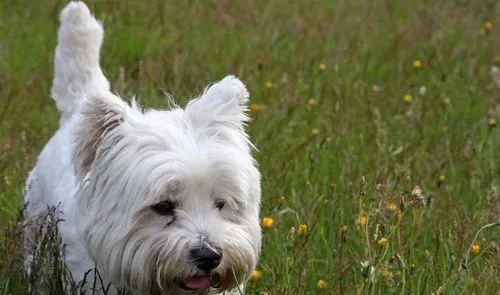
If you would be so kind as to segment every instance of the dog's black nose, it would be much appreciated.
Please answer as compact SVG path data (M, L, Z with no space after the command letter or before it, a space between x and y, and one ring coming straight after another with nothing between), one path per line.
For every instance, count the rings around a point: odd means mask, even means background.
M222 256L222 252L218 249L210 249L206 247L191 249L190 252L192 258L194 262L199 269L203 270L208 273L211 270L215 268L220 264Z

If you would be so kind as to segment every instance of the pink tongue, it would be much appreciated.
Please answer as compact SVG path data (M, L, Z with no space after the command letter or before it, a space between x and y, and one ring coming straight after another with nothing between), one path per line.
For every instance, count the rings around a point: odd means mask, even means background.
M210 285L210 278L206 276L199 276L195 277L192 277L188 278L184 281L184 285L188 288L193 289L205 289L209 287Z

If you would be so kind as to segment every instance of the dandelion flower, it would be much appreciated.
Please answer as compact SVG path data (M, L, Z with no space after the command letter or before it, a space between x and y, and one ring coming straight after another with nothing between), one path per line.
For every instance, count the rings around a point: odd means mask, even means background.
M297 229L297 233L298 235L302 235L306 233L308 228L307 224L300 224Z
M357 222L360 226L364 226L367 222L367 217L363 215L360 215L358 218Z
M413 61L412 64L413 68L418 69L422 67L422 62L418 59L417 59Z
M256 281L260 279L261 277L261 271L255 270L253 270L251 274L250 279L252 281Z
M260 110L260 106L257 104L253 103L249 105L249 111L250 109L251 113L255 113L254 114L258 112Z
M481 247L476 241L472 246L471 249L471 253L474 255L480 254L478 253L481 251Z
M318 66L318 69L322 71L324 71L326 69L326 65L324 63L320 63Z
M493 26L492 22L488 21L487 21L483 24L483 28L488 31L490 31L493 27Z
M383 247L383 246L387 245L388 241L388 239L384 237L381 238L377 241L378 245Z
M270 89L274 87L274 86L273 82L269 81L266 81L264 84L265 88Z
M274 224L274 220L272 218L268 217L264 217L262 222L262 226L265 228L272 228Z
M386 206L385 208L389 211L391 211L395 212L397 209L397 205L395 203L391 202L389 202Z
M326 286L327 288L328 283L324 280L319 280L317 283L317 287L321 289L325 288Z
M385 279L391 279L393 277L393 273L390 271L384 268L385 269L380 270L380 276Z
M403 99L405 102L410 103L412 102L412 96L409 94L405 94L407 95L404 95Z

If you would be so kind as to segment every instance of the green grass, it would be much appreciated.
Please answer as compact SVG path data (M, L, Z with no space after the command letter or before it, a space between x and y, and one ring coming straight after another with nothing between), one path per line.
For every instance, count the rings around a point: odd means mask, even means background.
M500 220L500 90L490 75L490 68L500 61L500 2L494 0L392 1L339 0L335 1L153 1L89 1L91 8L104 22L106 33L101 63L116 92L130 97L133 92L148 107L163 107L168 105L162 91L172 93L180 103L199 93L207 83L221 78L227 73L234 73L247 84L255 110L249 132L259 151L256 155L263 175L263 197L262 216L274 218L273 228L264 229L263 251L259 266L261 277L248 285L247 294L500 294L500 226L491 226L478 233L476 242L481 248L478 254L468 252L479 228ZM0 228L13 227L21 206L24 181L38 154L58 126L58 112L49 97L58 13L64 1L51 0L29 1L0 1ZM0 294L18 294L22 282L22 265L18 262L16 238L10 231L1 235ZM420 59L423 65L417 69L411 66L414 59ZM424 189L422 194L411 194L416 185ZM297 230L299 224L306 224L308 229L300 234ZM382 236L388 240L384 247L378 244ZM328 285L321 289L316 286L323 279ZM410 103L402 99L408 93L412 99ZM425 95L420 94L420 87L426 87Z

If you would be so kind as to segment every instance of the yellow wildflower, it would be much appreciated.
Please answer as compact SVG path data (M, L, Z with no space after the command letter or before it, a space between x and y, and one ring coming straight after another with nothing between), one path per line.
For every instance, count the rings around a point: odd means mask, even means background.
M279 201L281 203L285 203L286 199L284 196L280 196Z
M328 283L324 280L319 280L317 283L317 287L321 289L325 288L326 286L327 288Z
M422 62L418 59L417 59L413 61L412 64L413 68L418 69L422 67Z
M300 235L305 234L307 232L307 228L308 228L307 224L300 224L297 229L297 234Z
M260 279L261 277L261 271L255 270L253 270L251 274L250 279L252 281L256 281Z
M313 129L312 130L312 134L315 135L319 133L319 129L315 128Z
M493 26L492 22L488 21L487 21L483 24L483 28L488 31L490 31L493 27Z
M265 228L272 228L274 224L274 220L272 218L268 217L264 217L262 222L262 226Z
M478 253L481 251L481 247L476 241L472 246L471 249L471 253L474 255L480 254Z
M312 107L312 106L316 105L316 100L312 98L311 97L308 101L308 105Z
M274 86L273 82L269 81L266 81L264 85L266 87L264 88L270 89L274 87Z
M380 276L385 279L391 279L393 277L393 273L390 271L384 268L385 269L380 270Z
M451 100L449 97L444 97L443 99L443 103L447 105L450 104Z
M257 104L253 103L249 105L249 108L252 114L253 112L254 114L258 112L260 110L260 106Z
M383 247L383 246L387 245L388 241L388 239L384 237L381 238L377 241L378 245Z
M412 102L412 96L409 94L405 94L407 95L404 95L403 99L405 102L410 103Z
M364 226L367 222L367 217L363 215L360 215L358 218L357 222L360 226Z
M320 63L318 66L319 70L323 71L324 70L326 69L326 65L324 63Z
M396 211L397 209L397 205L395 203L391 202L389 202L386 206L385 208L390 211Z

